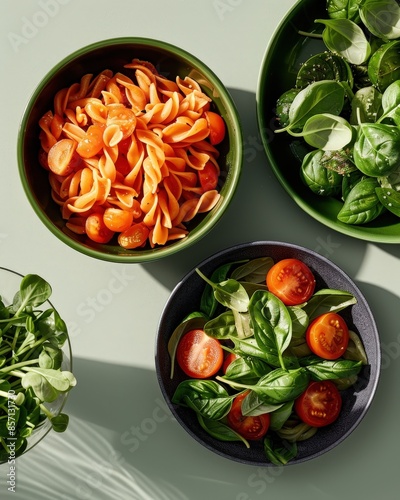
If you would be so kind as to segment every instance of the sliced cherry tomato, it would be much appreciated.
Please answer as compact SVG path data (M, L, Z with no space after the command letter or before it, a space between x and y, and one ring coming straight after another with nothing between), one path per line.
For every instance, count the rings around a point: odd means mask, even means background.
M227 370L229 365L236 359L239 357L234 353L228 351L224 358L222 369L223 369L223 373L225 374Z
M184 334L177 345L176 358L178 364L185 374L193 378L208 378L216 374L221 368L223 361L223 350L219 341L210 337L202 330L198 329L194 329Z
M217 187L218 179L218 171L215 165L209 160L205 165L203 169L198 171L198 175L200 184L204 192L212 190Z
M218 114L214 112L210 111L206 111L203 116L206 118L210 132L209 138L212 145L216 145L223 141L226 133L226 126L224 121L222 117Z
M76 146L76 142L71 139L64 138L58 141L52 146L48 153L47 161L49 169L54 173L58 175L64 176L68 175L73 172L75 166L77 162L76 159L77 155L75 155Z
M79 155L83 158L90 158L94 156L101 151L104 145L103 138L103 127L100 125L90 125L86 132L85 136L80 141L78 145L76 150Z
M90 239L98 243L107 243L111 240L114 235L114 231L110 230L105 224L103 220L103 213L95 213L86 218L85 229L86 233Z
M227 415L227 419L229 426L244 438L248 440L259 440L264 437L268 430L270 423L270 415L267 413L256 416L243 416L241 408L244 399L248 393L248 391L237 395L233 401L231 409Z
M313 273L307 265L298 259L292 258L288 258L279 261L271 267L266 276L266 283L269 290L281 300L287 306L298 305L305 302L310 299L314 292L315 286L315 279Z
M149 230L147 226L143 223L134 224L124 231L119 234L118 238L118 242L120 246L126 249L132 249L140 247L144 245L149 235Z
M131 211L115 208L110 207L105 210L103 217L104 222L107 227L111 230L115 232L121 232L125 231L132 225L133 219L133 212Z
M131 136L136 126L137 119L134 113L131 109L119 105L112 107L114 105L110 105L107 117L106 125L114 124L118 125L123 135L123 140Z
M316 381L310 382L307 388L295 401L294 408L300 419L305 423L314 427L322 427L333 423L339 416L342 404L342 399L340 393L334 383L328 380L323 381Z
M318 317L311 322L306 332L306 341L311 351L318 356L325 359L332 360L337 359L343 355L347 348L349 340L349 331L346 322L339 314L332 312L328 312Z

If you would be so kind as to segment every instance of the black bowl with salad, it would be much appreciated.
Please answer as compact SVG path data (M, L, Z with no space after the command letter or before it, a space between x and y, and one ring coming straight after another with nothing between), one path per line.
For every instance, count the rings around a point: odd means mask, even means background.
M159 384L165 399L176 419L194 439L213 452L238 462L260 466L295 464L320 456L340 443L353 432L365 415L371 403L378 383L380 364L380 351L378 333L372 313L364 297L353 281L335 264L313 251L288 243L259 241L235 246L219 252L205 260L185 276L172 292L161 315L156 343L156 367Z
M400 135L400 4L395 0L348 0L344 2L333 0L303 0L296 3L277 28L267 47L261 66L257 92L257 115L261 138L271 167L284 188L303 210L320 222L342 233L365 240L386 243L400 243Z

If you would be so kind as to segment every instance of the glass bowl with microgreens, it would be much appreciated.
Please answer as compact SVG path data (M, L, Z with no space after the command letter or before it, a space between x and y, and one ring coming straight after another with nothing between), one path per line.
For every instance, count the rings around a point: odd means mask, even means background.
M380 369L380 351L379 336L371 309L354 281L330 260L306 248L283 242L257 241L238 245L220 251L201 262L182 279L173 290L161 314L156 341L155 365L160 388L171 411L184 430L199 443L219 455L244 464L260 466L286 466L317 458L343 442L358 426L369 409L378 384Z
M52 429L57 432L64 432L67 428L70 418L63 411L69 391L76 385L76 380L72 372L72 360L71 347L66 324L49 300L53 290L49 283L36 274L23 275L0 266L0 463L14 464L18 457L30 450L44 438Z
M358 0L338 1L302 0L295 4L278 26L268 45L261 64L257 92L257 115L260 133L266 154L272 169L285 190L304 211L320 222L337 231L364 240L385 243L400 243L400 173L400 6L397 0Z

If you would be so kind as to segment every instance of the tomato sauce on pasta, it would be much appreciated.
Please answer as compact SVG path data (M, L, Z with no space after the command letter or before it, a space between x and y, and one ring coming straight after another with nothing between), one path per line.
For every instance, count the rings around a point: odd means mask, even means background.
M210 139L210 125L207 116L212 101L202 90L198 82L188 76L171 80L159 74L151 63L134 58L126 67L126 73L104 70L99 75L85 74L80 81L60 90L54 97L53 109L44 114L40 120L40 163L48 172L52 198L59 206L68 228L75 233L82 234L100 243L106 243L116 236L120 245L125 248L155 247L188 235L187 223L199 214L210 211L218 202L220 195L217 184L220 174L219 151ZM212 169L213 175L202 183L200 174Z

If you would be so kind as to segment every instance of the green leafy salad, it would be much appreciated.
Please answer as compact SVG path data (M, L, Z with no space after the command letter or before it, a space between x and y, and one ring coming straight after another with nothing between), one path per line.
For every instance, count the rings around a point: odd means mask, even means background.
M172 398L173 403L193 410L201 427L216 440L242 442L248 448L252 442L261 443L267 460L278 465L286 464L298 455L298 442L311 438L321 427L329 426L339 417L342 404L342 394L356 383L363 368L368 362L360 337L345 320L340 312L357 303L356 297L347 291L324 288L315 290L316 283L313 272L304 262L293 258L274 261L269 257L225 264L217 268L209 278L197 269L205 284L198 308L182 320L172 334L168 344L168 350L171 360L171 379L177 378L177 385Z
M322 39L326 48L323 52L313 55L300 66L294 87L284 92L278 99L276 111L278 126L274 133L287 133L294 137L302 137L307 145L307 151L302 159L301 177L306 185L316 194L339 198L344 202L336 218L344 224L365 224L377 218L384 212L390 212L400 218L400 6L396 0L327 0L327 19L315 19L316 30L312 32L299 32L301 36Z
M38 275L29 274L21 279L19 290L16 290L12 303L7 306L0 296L0 462L6 461L22 454L27 449L29 437L49 420L53 429L58 432L63 432L68 426L68 416L63 413L52 414L51 405L76 385L76 379L71 372L63 369L63 347L68 339L67 327L57 311L47 302L48 308L43 308L52 293L50 285Z

